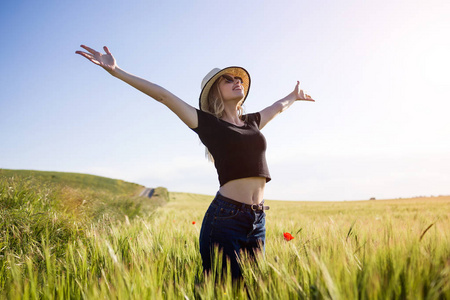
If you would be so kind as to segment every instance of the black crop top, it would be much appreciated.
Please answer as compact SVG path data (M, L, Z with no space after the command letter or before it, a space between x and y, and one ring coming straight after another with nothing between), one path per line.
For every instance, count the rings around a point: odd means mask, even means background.
M265 177L267 182L271 180L265 156L266 147L267 147L266 141L259 129L260 117L259 113L248 114L242 117L245 121L245 125L240 127L217 118L213 115L197 109L198 121L198 128L191 129L198 134L201 141L206 146L213 157L215 166L217 170L220 186L222 186L229 181L242 178L251 177Z

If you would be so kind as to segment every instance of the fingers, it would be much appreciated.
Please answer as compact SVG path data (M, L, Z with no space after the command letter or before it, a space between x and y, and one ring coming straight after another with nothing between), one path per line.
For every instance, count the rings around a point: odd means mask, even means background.
M98 53L98 52L91 48L84 45L81 45L79 46L83 48L92 54L94 54Z
M77 54L79 54L84 57L91 60L92 59L94 59L94 56L91 54L85 52L79 51L74 52Z
M93 55L91 54L86 53L81 51L76 51L75 53L80 55L86 58L95 64L100 65L99 61L95 59Z
M298 92L298 96L301 97L297 99L299 100L306 101L310 101L315 102L315 100L308 94L304 90L299 88L300 83L301 82L297 81L296 88Z
M109 47L104 46L103 48L106 54L111 55L112 55L108 48Z
M84 57L90 59L94 57L92 55L85 52L80 51L76 51L75 53L80 55Z
M305 99L303 100L308 101L316 102L315 101L315 100L311 98L311 96L307 94L305 94Z

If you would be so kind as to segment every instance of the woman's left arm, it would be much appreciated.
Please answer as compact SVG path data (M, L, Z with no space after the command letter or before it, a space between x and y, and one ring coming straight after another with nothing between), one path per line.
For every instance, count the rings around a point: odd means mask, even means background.
M276 116L288 108L296 101L308 101L315 102L315 100L311 98L311 96L307 94L301 89L299 87L299 82L298 80L294 90L290 94L283 98L275 102L275 103L260 111L261 118L260 122L259 129L261 129L270 121Z

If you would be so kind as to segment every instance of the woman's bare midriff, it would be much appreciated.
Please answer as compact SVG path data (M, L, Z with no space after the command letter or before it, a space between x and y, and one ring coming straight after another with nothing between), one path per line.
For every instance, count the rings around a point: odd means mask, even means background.
M222 195L233 200L248 204L258 204L263 201L266 178L260 177L250 177L246 178L238 179L230 181L220 187L219 192Z

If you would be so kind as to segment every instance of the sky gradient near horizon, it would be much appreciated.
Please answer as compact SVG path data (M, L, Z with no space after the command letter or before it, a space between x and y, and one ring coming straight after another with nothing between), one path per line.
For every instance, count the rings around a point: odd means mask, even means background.
M201 80L212 68L239 65L250 71L252 86L246 104L246 112L259 111L291 92L297 81L317 102L298 102L267 125L262 131L268 142L267 158L272 178L266 189L266 199L295 200L360 200L450 194L450 36L450 1L385 0L375 1L255 1L230 2L214 1L47 1L39 3L27 1L3 1L0 5L0 147L0 168L44 170L87 173L126 180L151 187L164 186L173 191L213 194L218 190L217 176L213 165L204 158L204 149L197 136L164 106L130 87L75 53L82 43L98 50L107 45L122 69L163 86L197 108Z

